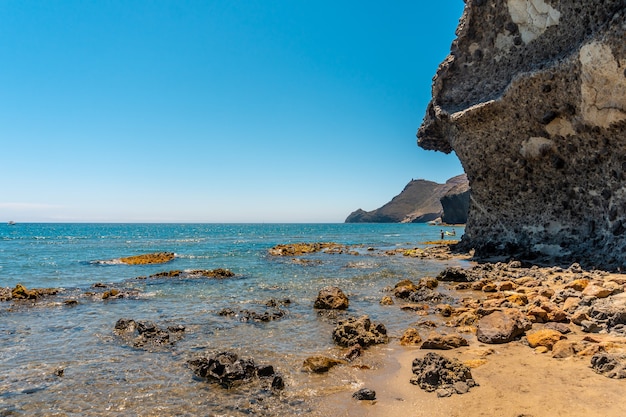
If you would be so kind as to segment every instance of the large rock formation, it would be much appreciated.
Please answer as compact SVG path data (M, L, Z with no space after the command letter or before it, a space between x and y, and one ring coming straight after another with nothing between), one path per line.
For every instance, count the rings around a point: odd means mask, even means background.
M418 143L422 148L456 153L466 171L472 191L469 215L462 246L476 249L476 255L502 254L568 261L611 268L626 267L626 41L626 0L468 0L449 57L441 64L433 81L433 97L418 133Z
M394 223L399 222L408 223L413 222L418 223L431 221L442 217L444 210L440 200L451 190L458 190L467 185L467 176L463 174L449 179L444 185L422 179L410 181L400 194L394 197L390 202L379 208L369 212L359 209L349 215L346 219L345 223ZM465 223L463 221L454 223Z

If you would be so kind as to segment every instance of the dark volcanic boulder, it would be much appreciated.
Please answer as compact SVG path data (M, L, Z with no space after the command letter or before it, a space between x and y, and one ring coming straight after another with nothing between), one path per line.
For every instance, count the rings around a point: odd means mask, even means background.
M349 347L358 344L364 348L376 344L383 344L388 342L387 332L385 326L381 324L372 323L368 316L362 316L358 318L350 318L346 320L340 321L333 331L333 339L336 344L343 347Z
M432 290L426 287L420 287L414 292L410 294L407 298L409 301L418 302L438 303L445 302L451 302L454 300L449 296L438 291Z
M626 147L626 78L623 73L626 63L626 8L623 0L468 0L450 54L439 67L432 84L432 98L417 136L420 148L448 153L454 151L463 165L471 187L471 203L461 249L474 249L477 257L499 255L565 262L579 261L591 266L616 269L626 267Z
M347 309L349 305L349 301L347 296L343 292L340 288L332 286L328 286L320 290L314 304L314 308L319 309L338 309L343 310Z
M449 267L441 271L437 277L438 280L448 282L470 282L474 280L471 272L465 269L457 267Z
M256 366L254 360L250 358L240 358L235 352L222 352L209 357L201 357L188 361L188 365L195 375L209 381L218 383L224 387L229 388L236 384L259 378L263 379L272 377L271 386L274 389L284 389L284 382L280 376L275 374L274 368L270 365Z
M243 381L253 378L257 373L257 369L252 359L240 359L237 354L230 352L223 352L207 358L199 358L188 362L189 366L197 376L220 383L222 385L228 387L232 386L236 381Z
M217 312L218 316L229 317L233 317L237 319L242 322L268 322L281 319L286 315L285 311L281 309L277 308L268 309L261 313L255 311L244 309L237 312L229 308L225 308Z
M620 357L606 353L596 353L591 360L591 366L594 371L609 378L620 379L626 378L626 362Z
M594 321L596 325L604 328L608 331L616 331L620 333L626 332L626 303L620 299L620 301L617 301L611 298L607 298L596 302L593 304L587 313L590 319Z
M185 329L183 325L169 326L164 330L151 321L136 321L132 319L128 319L122 318L117 321L115 325L115 333L126 343L136 348L143 349L153 349L161 347L167 347L172 345L183 337Z
M352 397L358 400L375 400L376 398L376 392L373 390L367 388L363 388L353 394Z
M437 394L440 396L448 396L454 393L462 394L467 392L471 388L477 385L473 379L470 368L464 365L459 361L455 359L449 359L435 353L429 353L422 359L415 359L412 364L412 371L414 375L411 379L410 382L428 392L432 392L436 390L442 390Z
M213 278L222 279L234 277L235 275L232 271L222 268L219 268L211 270L187 270L183 271L179 270L175 270L160 272L146 277L150 279L157 278L177 278L181 279L200 278ZM140 277L137 279L147 279L144 277Z

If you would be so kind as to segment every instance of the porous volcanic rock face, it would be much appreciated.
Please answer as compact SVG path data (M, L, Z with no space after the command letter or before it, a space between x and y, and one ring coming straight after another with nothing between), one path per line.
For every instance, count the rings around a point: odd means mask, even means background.
M468 0L450 54L440 66L433 80L433 97L418 133L418 145L425 149L456 152L467 174L471 188L470 210L462 246L476 249L477 256L501 254L577 262L590 266L617 268L626 266L626 25L626 0Z

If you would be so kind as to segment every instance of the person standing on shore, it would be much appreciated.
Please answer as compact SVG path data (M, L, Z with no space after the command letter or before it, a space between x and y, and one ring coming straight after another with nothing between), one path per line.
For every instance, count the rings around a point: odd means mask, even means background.
M440 231L441 235L441 240L444 240L444 237L445 235L443 230Z

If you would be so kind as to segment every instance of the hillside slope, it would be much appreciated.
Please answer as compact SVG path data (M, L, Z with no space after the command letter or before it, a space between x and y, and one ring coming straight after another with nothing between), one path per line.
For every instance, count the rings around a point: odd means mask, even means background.
M346 219L345 223L362 223L427 222L443 217L443 208L440 200L451 190L468 183L466 175L462 174L448 180L445 184L441 184L421 179L410 181L401 192L389 202L381 207L370 212L359 209L351 213Z

